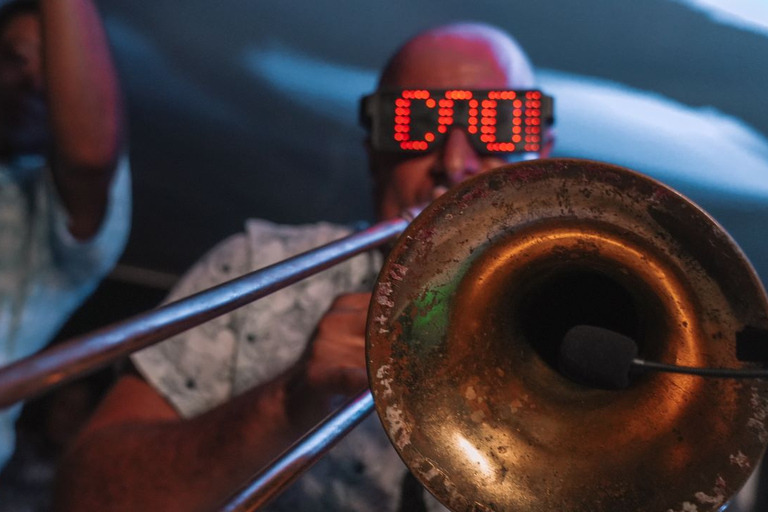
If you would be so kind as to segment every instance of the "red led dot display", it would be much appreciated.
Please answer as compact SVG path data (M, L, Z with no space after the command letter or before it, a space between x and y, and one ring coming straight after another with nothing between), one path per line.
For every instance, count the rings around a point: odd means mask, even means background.
M514 145L507 141L513 140L515 126L520 125L522 113L519 108L515 108L510 113L509 106L515 106L520 103L514 91L490 91L488 94L488 99L481 102L482 110L482 124L490 127L494 127L493 131L488 134L492 136L486 141L486 146L489 151L511 151ZM509 114L504 115L503 125L499 125L499 111L501 108L503 112L512 114L510 121ZM497 138L501 138L501 142L497 142Z
M538 151L541 143L541 125L548 121L541 116L543 112L550 113L550 99L537 91L511 91L507 90L475 91L460 89L433 91L422 89L408 89L398 93L388 101L393 122L387 130L390 134L389 139L399 148L409 151L424 151L444 143L445 136L453 125L465 131L474 144L481 144L488 152L509 152L517 150Z
M434 141L435 137L434 133L429 132L424 135L424 140L411 140L411 124L414 106L423 101L423 108L432 109L437 106L436 100L430 97L429 91L425 90L404 90L401 94L395 101L395 106L394 131L393 136L394 140L399 142L400 149L422 151L428 149L429 143ZM416 104L413 103L415 99Z

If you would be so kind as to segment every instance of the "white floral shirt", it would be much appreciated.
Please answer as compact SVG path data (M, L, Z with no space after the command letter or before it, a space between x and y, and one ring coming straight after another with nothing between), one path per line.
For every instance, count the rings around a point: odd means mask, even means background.
M134 354L133 361L144 377L186 417L200 414L257 385L277 376L297 361L322 315L327 311L336 296L343 293L370 291L381 264L378 252L361 255L155 346ZM374 415L368 418L288 490L266 509L273 511L397 511L406 468L389 442L378 418ZM191 269L167 300L173 301L345 236L352 232L347 228L325 223L301 226L282 226L260 220L249 220L244 233L232 236L218 245ZM433 499L427 498L430 511L439 507Z
M71 314L93 290L102 277L110 270L122 252L129 232L131 200L130 177L127 160L121 161L111 187L107 213L98 233L88 241L82 242L75 239L68 230L68 215L57 195L50 172L41 157L21 157L10 163L0 163L0 366L6 365L41 349L49 342ZM20 411L21 403L0 411L0 468L4 465L15 447L14 423Z

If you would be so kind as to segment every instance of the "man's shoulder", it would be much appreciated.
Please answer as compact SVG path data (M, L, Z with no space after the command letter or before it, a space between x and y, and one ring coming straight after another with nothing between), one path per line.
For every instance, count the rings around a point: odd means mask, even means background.
M201 257L184 275L166 301L175 300L273 264L346 236L352 232L351 228L326 222L309 224L291 225L279 224L265 219L247 219L243 231L230 235L218 243Z
M273 264L285 259L345 237L351 233L352 229L346 226L324 222L308 224L290 225L279 224L261 219L249 219L245 224L245 236L250 250L253 269Z
M273 239L289 242L305 241L309 244L313 241L319 241L323 243L351 234L352 229L348 226L326 222L321 222L301 224L280 224L266 220L253 218L245 221L245 233L250 240Z

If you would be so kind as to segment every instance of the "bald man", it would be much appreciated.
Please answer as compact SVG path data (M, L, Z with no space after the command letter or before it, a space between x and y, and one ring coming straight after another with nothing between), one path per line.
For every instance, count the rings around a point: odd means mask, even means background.
M381 263L380 253L365 254L132 357L137 372L123 376L105 400L61 468L57 502L62 510L210 510L331 410L331 405L362 390L367 384L364 357L364 332L371 287ZM392 58L382 75L377 93L365 99L364 117L371 134L367 142L377 215L382 220L395 217L406 208L424 205L458 182L516 159L545 155L552 140L544 129L517 123L506 136L531 144L499 143L488 129L478 127L477 103L457 102L435 122L436 101L450 101L451 91L533 90L533 72L526 56L509 36L489 26L461 24L433 29L407 42ZM275 503L270 510L357 510L388 511L438 508L412 480L389 442L377 418L369 418ZM249 220L244 233L225 240L194 266L168 300L174 300L350 234L347 228L323 223L309 226L278 226L261 220ZM475 123L460 123L459 108L465 108L464 119L475 118ZM409 99L415 90L420 98L429 90L430 100ZM395 116L395 102L407 110Z

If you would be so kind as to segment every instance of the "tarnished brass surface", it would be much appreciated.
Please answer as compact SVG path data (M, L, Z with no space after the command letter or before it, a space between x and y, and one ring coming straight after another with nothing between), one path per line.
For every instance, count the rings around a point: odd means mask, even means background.
M541 160L508 166L466 182L437 200L412 223L393 249L378 279L369 316L367 356L370 380L380 418L398 452L421 482L441 501L454 510L565 511L648 511L717 510L741 487L759 459L767 439L768 389L762 380L739 381L659 374L642 376L621 392L591 389L568 380L555 369L556 343L568 327L581 323L606 326L632 336L640 345L640 357L690 366L745 367L735 356L736 334L746 326L768 328L768 300L753 270L731 239L707 215L676 192L638 173L606 164L576 160Z

